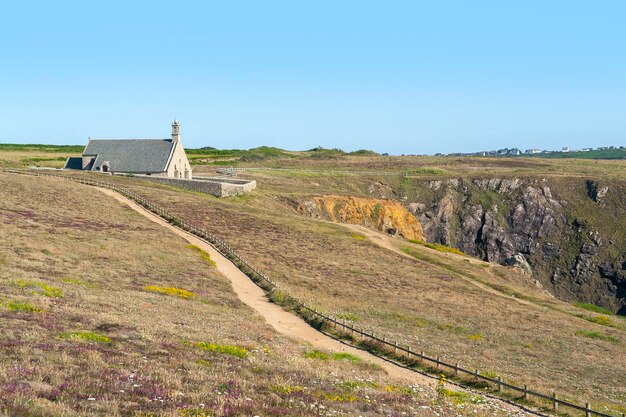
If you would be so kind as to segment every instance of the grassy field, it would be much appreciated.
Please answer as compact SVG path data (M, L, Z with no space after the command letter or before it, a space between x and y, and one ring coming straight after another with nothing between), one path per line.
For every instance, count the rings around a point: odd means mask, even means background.
M412 181L477 175L492 176L542 176L567 179L592 177L620 180L624 178L624 161L615 161L472 158L392 157L324 152L323 156L314 158L312 153L262 158L251 161L236 161L232 165L282 167L287 171L256 171L245 174L259 181L259 191L236 198L222 199L143 181L136 178L105 177L136 191L183 218L230 241L237 251L299 298L386 337L451 362L457 361L468 367L546 392L556 391L565 398L581 402L590 401L593 407L617 415L625 410L626 395L625 320L582 304L576 306L559 301L547 295L526 277L508 269L444 250L400 240L394 243L396 251L385 249L344 226L302 217L293 210L293 201L303 196L328 194L369 195L369 187L384 187L383 183L411 189ZM408 171L408 177L396 177L329 173L327 169L365 171ZM215 165L194 165L194 175L214 173ZM28 154L11 151L0 153L0 160L10 154L18 162Z
M226 278L217 272L206 254L110 198L90 188L59 180L0 174L0 416L112 416L119 415L158 416L216 416L405 415L436 416L504 414L499 409L476 396L467 396L459 406L455 397L430 387L402 386L379 369L356 358L329 352L319 352L278 334L236 298Z
M557 391L566 398L582 402L591 400L593 406L613 413L621 411L626 395L626 360L621 353L626 345L625 319L561 302L547 295L525 277L510 269L487 264L478 260L397 239L397 246L406 256L384 249L343 226L300 217L278 194L261 191L233 199L220 199L128 178L113 177L112 180L133 189L189 221L227 239L242 255L279 282L292 293L327 312L334 313L376 333L449 361L459 361L468 368L481 370L519 384L526 384L546 392ZM473 282L479 283L490 290L475 286Z
M216 168L233 166L238 167L257 167L290 169L283 176L306 176L307 172L297 172L302 170L327 171L338 170L394 172L412 177L437 179L473 175L528 176L591 176L595 178L626 178L626 161L623 157L615 158L616 152L623 154L622 149L580 153L591 157L587 159L576 157L578 153L560 154L566 156L561 159L535 156L513 158L479 157L388 156L382 156L369 151L344 152L340 150L318 148L307 151L290 151L269 147L260 147L247 150L189 149L187 153L195 173L214 173ZM31 145L0 144L0 166L27 166L62 167L67 157L80 155L84 147L79 146ZM319 176L320 172L307 175ZM275 171L272 175L282 175Z

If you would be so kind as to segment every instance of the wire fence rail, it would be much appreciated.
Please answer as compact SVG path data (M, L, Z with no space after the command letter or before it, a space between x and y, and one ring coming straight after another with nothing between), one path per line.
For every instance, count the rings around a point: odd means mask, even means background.
M497 393L507 389L521 395L515 399L528 401L532 397L549 403L553 412L559 412L559 405L584 413L586 417L596 416L601 417L616 417L618 414L610 414L592 409L589 401L583 406L561 398L554 392L550 395L531 389L527 385L519 386L505 381L500 377L493 377L481 374L479 370L472 370L462 367L458 362L452 363L427 355L422 351L418 352L407 346L401 346L397 341L393 342L378 336L372 331L358 328L348 322L322 312L290 295L286 294L292 301L291 307L298 313L306 312L309 317L302 317L310 323L316 319L350 339L376 345L378 349L369 352L382 358L392 358L402 361L410 366L430 364L438 372L448 370L453 376L465 375L471 377L472 381L485 383L494 388ZM226 241L211 233L199 228L168 212L135 192L112 183L39 171L10 169L4 169L4 172L37 176L54 177L96 187L110 189L128 198L177 227L194 235L210 244L223 255L229 259L244 273L271 296L274 291L281 290L279 284L254 267L237 253ZM621 413L621 417L625 417L625 413Z

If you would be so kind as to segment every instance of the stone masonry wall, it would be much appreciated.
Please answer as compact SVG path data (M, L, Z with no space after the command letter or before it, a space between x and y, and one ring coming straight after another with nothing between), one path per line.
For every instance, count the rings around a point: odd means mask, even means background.
M217 178L204 180L190 180L149 176L137 176L142 179L169 185L198 192L206 193L218 197L223 197L239 195L256 189L256 181L238 180L236 184L231 180L227 179L223 180Z

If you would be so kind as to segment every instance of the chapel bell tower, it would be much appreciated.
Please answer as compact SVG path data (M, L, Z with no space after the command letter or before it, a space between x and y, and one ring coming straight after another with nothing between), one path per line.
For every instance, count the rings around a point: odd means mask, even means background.
M180 127L179 123L177 119L176 118L172 124L172 133L171 135L173 144L174 143L178 143L180 139Z

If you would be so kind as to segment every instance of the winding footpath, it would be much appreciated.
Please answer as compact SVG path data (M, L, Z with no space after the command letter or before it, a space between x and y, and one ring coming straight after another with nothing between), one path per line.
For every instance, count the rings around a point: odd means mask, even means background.
M234 291L240 300L258 313L279 333L309 344L315 348L336 352L345 352L359 357L368 362L378 365L392 378L407 384L418 384L422 386L434 388L438 381L432 377L414 371L343 343L314 329L301 318L285 310L270 301L262 289L253 282L230 261L208 243L192 234L178 228L131 200L112 190L95 187L101 192L128 206L152 221L164 227L194 245L209 253L216 264L217 269L230 281ZM521 416L529 416L534 415L519 407L497 399L490 398L487 400L510 415ZM448 384L450 389L463 390L458 387Z

